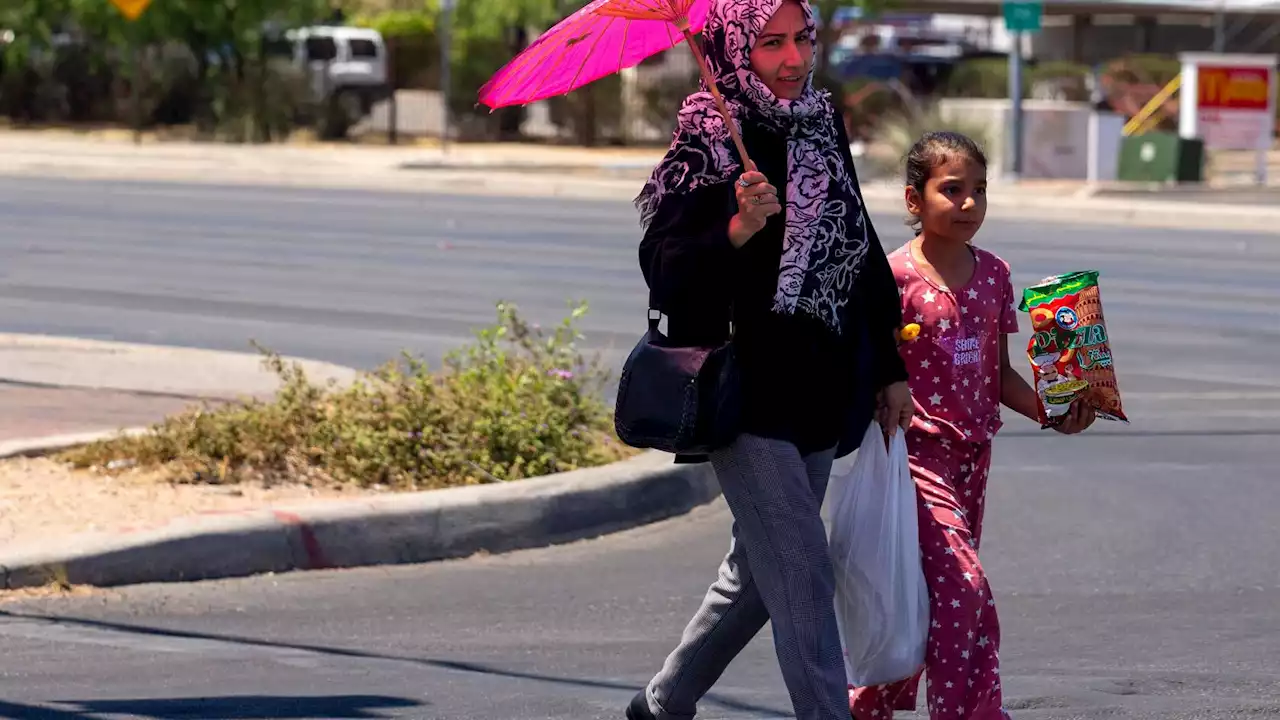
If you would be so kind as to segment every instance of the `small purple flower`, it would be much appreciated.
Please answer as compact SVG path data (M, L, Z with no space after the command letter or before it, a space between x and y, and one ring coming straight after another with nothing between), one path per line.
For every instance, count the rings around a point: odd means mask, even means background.
M573 378L574 374L572 371L563 369L553 369L548 372L548 375L564 380L569 380Z

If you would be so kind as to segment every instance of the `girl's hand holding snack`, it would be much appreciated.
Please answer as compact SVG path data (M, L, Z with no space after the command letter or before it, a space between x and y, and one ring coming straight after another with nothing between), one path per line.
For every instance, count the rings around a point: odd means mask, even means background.
M1061 434L1072 435L1080 433L1088 429L1097 419L1096 411L1091 404L1083 400L1076 400L1065 418L1060 424L1054 425L1054 429Z

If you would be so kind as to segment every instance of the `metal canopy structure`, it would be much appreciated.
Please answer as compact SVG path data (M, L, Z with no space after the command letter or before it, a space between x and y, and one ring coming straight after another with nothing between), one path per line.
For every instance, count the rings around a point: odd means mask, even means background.
M1209 18L1220 14L1231 15L1269 15L1280 17L1280 0L1043 0L1044 15L1067 15L1078 16L1124 14L1141 15L1191 15ZM1001 15L1003 3L999 0L907 0L894 8L895 12L915 12L960 15L995 16Z

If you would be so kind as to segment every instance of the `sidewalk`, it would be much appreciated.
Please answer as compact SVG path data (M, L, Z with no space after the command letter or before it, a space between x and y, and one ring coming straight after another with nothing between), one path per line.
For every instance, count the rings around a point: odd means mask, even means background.
M63 436L101 431L105 428L122 428L144 426L187 408L193 401L175 397L141 395L123 391L23 386L0 382L0 445L35 437Z
M269 397L278 386L277 378L263 367L257 355L29 335L0 334L0 455L6 454L16 440L147 425L201 401L224 401L243 396ZM354 370L316 361L298 360L309 376L319 382L349 382L356 374Z
M247 146L177 142L151 142L135 145L125 137L108 135L81 137L71 133L0 131L0 175L218 184L262 184L314 188L622 200L633 200L653 165L662 157L663 149L597 149L511 144L454 144L446 153L438 147L416 145L404 147L306 144ZM1081 222L1255 232L1280 235L1280 188L1249 189L1219 186L1175 188L1113 184L1095 187L1079 181L1027 181L1015 184L993 183L990 196L990 216L1037 221ZM902 189L897 178L863 180L864 199L874 212L902 213Z
M176 172L272 180L317 173L324 176L340 173L362 178L390 173L404 182L403 170L488 170L502 172L562 172L645 177L666 151L660 148L618 148L596 149L530 144L451 144L446 151L437 144L376 145L301 143L250 145L149 140L135 145L127 134L0 130L0 155L5 173L20 174L68 170L88 172L153 173L163 176Z
M124 467L112 473L77 471L46 457L45 452L88 441L86 430L98 437L114 435L118 428L151 424L194 403L273 394L279 383L257 355L0 333L0 600L7 589L184 581L242 576L256 573L430 561L580 540L683 514L716 498L719 489L706 466L676 466L662 453L648 453L614 464L514 482L419 492L388 492L383 488L318 487L303 483L223 484L175 482L158 470ZM346 383L358 376L355 370L317 361L297 360L312 381Z
M86 436L149 425L203 401L219 402L245 396L269 397L279 384L256 355L30 335L0 334L0 546L8 552L23 546L39 546L96 532L126 531L131 528L161 525L180 516L252 510L270 503L292 502L353 494L336 489L318 490L300 485L269 488L170 484L156 473L139 472L113 477L74 472L45 458L12 458L40 447L59 447ZM297 360L316 382L350 382L356 371L317 361Z
M232 399L245 395L265 395L273 393L278 386L277 378L262 365L263 356L247 353L225 352L191 348L158 346L49 336L0 333L0 383L35 386L110 391L189 399ZM314 360L283 358L287 362L298 362L314 380L348 382L356 377L356 370Z

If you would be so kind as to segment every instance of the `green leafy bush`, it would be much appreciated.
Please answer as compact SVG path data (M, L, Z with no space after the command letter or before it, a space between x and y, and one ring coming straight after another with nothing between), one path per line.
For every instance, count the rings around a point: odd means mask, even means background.
M1122 57L1107 63L1103 71L1104 75L1114 82L1137 84L1150 84L1162 87L1181 73L1181 63L1176 57L1152 54L1137 54Z
M271 401L246 400L218 408L206 407L169 418L140 436L115 438L66 452L63 458L81 469L123 466L164 467L175 481L211 483L300 481L321 485L386 486L398 489L424 489L521 479L607 463L633 454L613 435L611 410L601 392L609 376L596 359L588 358L579 350L576 324L587 308L578 304L561 324L549 332L523 321L514 305L500 303L497 324L479 332L473 343L449 355L440 371L432 372L423 361L406 354L346 388L316 385L297 367L268 352L264 361L281 379L281 389Z
M945 95L952 97L1003 99L1009 97L1009 81L1008 60L1003 58L980 58L959 63L950 75L945 86ZM1048 61L1029 65L1025 68L1023 84L1024 97L1032 97L1037 84L1052 86L1068 100L1077 101L1087 100L1086 80L1091 70L1085 65L1064 61Z
M961 62L953 69L945 86L945 95L953 97L980 98L996 99L1008 97L1009 86L1007 61L999 58L982 58Z

